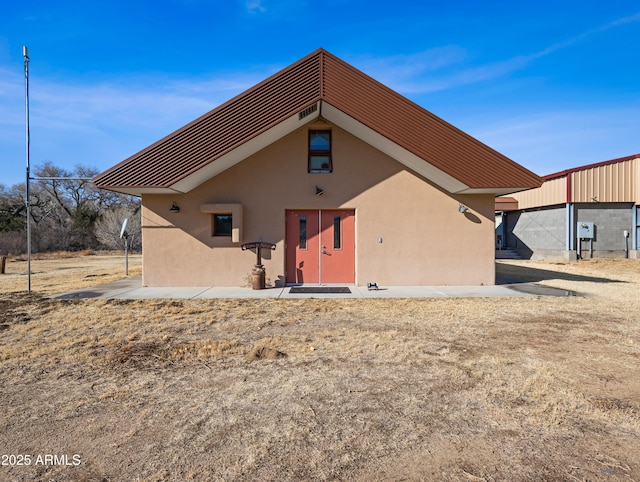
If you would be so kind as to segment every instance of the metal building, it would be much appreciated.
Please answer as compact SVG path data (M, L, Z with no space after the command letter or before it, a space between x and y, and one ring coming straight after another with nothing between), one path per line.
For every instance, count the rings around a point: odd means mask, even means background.
M640 153L631 156L583 166L544 176L544 184L540 187L512 194L511 199L499 198L496 202L496 246L498 250L509 250L526 259L569 260L591 257L623 257L640 259Z

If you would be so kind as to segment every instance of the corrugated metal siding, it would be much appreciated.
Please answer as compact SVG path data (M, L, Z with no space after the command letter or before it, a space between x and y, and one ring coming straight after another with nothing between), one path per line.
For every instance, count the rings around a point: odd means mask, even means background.
M518 200L518 209L525 209L567 203L567 176L563 176L557 178L548 180L539 188L531 189L510 195Z
M634 165L634 169L633 174L635 181L635 187L634 191L635 203L640 206L640 157L638 157L633 160Z
M631 202L640 203L639 188L639 169L640 159L636 158L615 163L602 165L588 169L576 170L570 173L571 179L571 196L572 202L580 203L593 202Z
M144 187L167 187L270 128L320 98L320 57L316 55L302 60L268 79L117 165L96 178L95 183L101 187L131 186Z
M98 187L107 188L167 188L192 173L319 100L323 99L370 128L472 188L525 188L539 185L542 181L536 175L337 58L320 49L224 104L96 177L94 181Z
M472 188L503 187L524 187L540 185L539 177L465 133L346 63L335 57L325 53L324 69L324 99L347 114Z

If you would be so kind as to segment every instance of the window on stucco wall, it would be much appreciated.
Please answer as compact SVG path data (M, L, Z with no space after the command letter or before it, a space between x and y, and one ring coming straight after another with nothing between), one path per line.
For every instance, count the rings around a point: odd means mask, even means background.
M232 243L237 244L242 242L242 235L243 213L242 204L238 203L206 203L201 205L201 212L210 216L211 230L210 232L215 246L225 246Z
M233 224L232 219L232 214L224 213L226 214L213 214L213 236L230 237L232 236L232 228Z
M331 130L311 130L309 133L309 146L308 169L308 173L328 173L332 172L331 139Z

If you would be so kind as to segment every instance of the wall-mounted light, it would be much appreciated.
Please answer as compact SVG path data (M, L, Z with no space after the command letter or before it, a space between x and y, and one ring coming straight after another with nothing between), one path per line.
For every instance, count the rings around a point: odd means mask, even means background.
M177 202L173 202L173 203L169 211L173 213L177 213L180 212L180 207L175 203Z
M461 203L460 202L459 208L459 212L462 213L466 213L469 209L468 207Z
M324 194L324 190L318 186L316 184L315 189L315 194L316 196L320 196Z

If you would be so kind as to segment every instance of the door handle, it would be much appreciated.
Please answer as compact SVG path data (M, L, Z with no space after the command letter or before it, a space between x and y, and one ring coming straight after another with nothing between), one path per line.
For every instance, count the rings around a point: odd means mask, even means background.
M322 249L321 253L323 254L327 254L326 250L324 249Z

